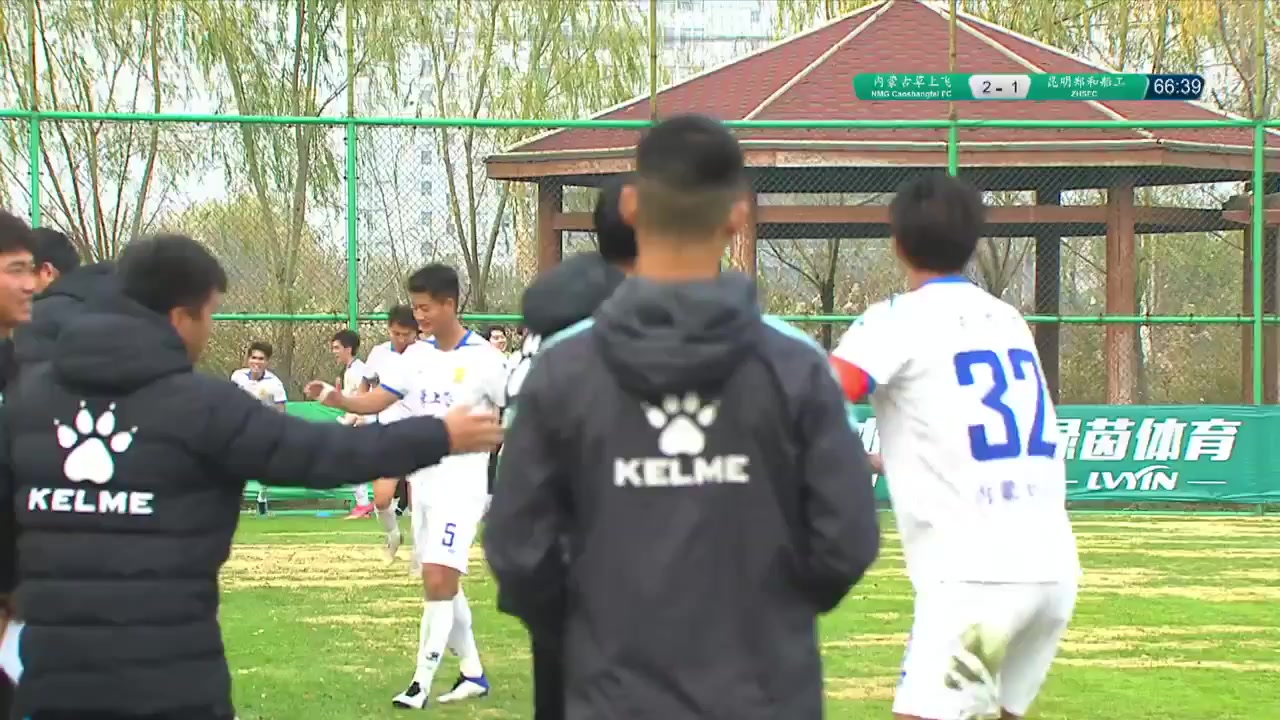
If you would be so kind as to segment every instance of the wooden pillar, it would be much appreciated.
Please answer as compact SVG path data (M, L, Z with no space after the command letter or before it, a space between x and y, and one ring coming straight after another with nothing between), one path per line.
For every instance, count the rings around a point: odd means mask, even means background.
M563 186L558 180L543 179L538 182L537 199L537 267L539 275L547 271L561 262L563 248L563 232L555 228L555 219L563 210Z
M1061 283L1061 248L1062 236L1056 225L1037 231L1035 236L1034 291L1035 315L1058 315L1060 311ZM1056 404L1059 400L1060 376L1060 346L1061 326L1057 323L1041 323L1034 326L1035 341L1050 394ZM1039 189L1036 195L1036 205L1061 205L1061 191L1054 189Z
M1267 315L1279 314L1280 299L1277 295L1277 276L1280 271L1280 227L1265 226L1263 238L1263 313ZM1280 403L1280 327L1269 324L1263 328L1263 379L1263 403L1270 404ZM1241 330L1241 403L1253 404L1253 325L1242 325ZM1253 312L1253 252L1252 223L1245 228L1243 235L1242 289L1242 315L1251 316ZM1264 196L1280 190L1280 177L1270 177L1265 187ZM1251 190L1249 209L1255 196Z
M1135 238L1134 188L1132 180L1120 180L1107 190L1106 277L1106 314L1111 315L1136 315L1136 288L1137 264ZM1136 339L1138 327L1132 324L1107 324L1105 328L1106 396L1108 404L1134 404L1137 375Z
M749 210L747 223L743 228L734 238L730 246L730 266L753 277L757 276L758 241L757 220L757 193L753 190L748 194Z

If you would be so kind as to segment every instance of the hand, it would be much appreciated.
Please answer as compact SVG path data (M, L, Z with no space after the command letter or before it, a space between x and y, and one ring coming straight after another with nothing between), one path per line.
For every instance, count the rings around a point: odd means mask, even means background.
M884 467L881 454L877 453L870 453L868 457L869 462L874 471L878 474L884 474Z
M318 401L323 405L331 407L340 407L336 403L340 399L340 395L333 386L325 382L317 380L313 380L304 387L304 394L308 399Z
M477 413L469 406L459 405L452 408L443 418L450 442L451 453L487 452L495 448L502 441L502 429L499 423L497 413L492 411Z

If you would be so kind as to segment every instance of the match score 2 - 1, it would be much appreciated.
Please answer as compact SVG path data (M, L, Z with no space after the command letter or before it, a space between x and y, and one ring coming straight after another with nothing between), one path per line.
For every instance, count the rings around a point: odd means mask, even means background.
M1026 100L1031 90L1032 80L1030 75L996 74L969 75L968 82L971 95L974 100Z

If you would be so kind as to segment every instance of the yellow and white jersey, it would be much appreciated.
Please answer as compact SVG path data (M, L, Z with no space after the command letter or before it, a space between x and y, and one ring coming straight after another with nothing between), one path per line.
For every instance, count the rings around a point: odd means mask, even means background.
M481 336L468 330L456 347L448 350L438 349L431 340L421 343L424 347L406 355L408 370L414 376L404 381L404 398L414 415L443 416L455 405L468 405L477 410L498 411L505 405L506 358ZM488 477L488 452L447 456L439 465L421 470L413 475L415 492L428 492L434 501L483 502L487 495Z
M261 377L255 378L250 368L243 368L231 373L231 381L264 404L269 405L284 404L287 400L286 390L281 380L269 370L265 370Z
M366 376L370 381L377 380L382 384L382 378L391 378L394 382L403 375L399 369L403 361L403 354L395 351L392 341L386 341L374 347L368 354L366 364ZM412 415L410 407L402 399L378 414L376 418L378 423L389 423ZM415 342L406 347L406 353L420 343ZM396 393L402 398L403 393Z

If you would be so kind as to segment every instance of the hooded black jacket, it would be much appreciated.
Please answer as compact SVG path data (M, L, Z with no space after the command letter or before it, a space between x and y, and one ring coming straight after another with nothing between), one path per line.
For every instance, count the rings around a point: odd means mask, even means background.
M566 607L566 717L570 720L707 720L809 720L822 717L823 696L816 617L834 608L877 556L879 537L869 467L823 353L796 332L760 317L751 280L728 272L713 282L661 285L632 277L618 288L589 324L544 350L523 384L517 417L510 428L484 538L487 557L511 612L534 626ZM559 561L561 536L568 536L568 563Z
M113 262L103 262L80 267L60 277L34 298L31 321L17 328L14 333L17 360L22 365L51 359L54 345L62 328L88 304L108 297L117 288Z
M625 278L625 274L594 252L574 255L541 276L525 291L522 300L522 312L525 324L533 334L549 337L592 315Z
M0 442L4 487L13 494L20 528L18 610L27 623L22 639L24 674L18 693L18 711L92 711L142 715L193 707L231 716L231 683L218 624L218 572L229 554L245 480L321 488L403 474L437 462L449 451L447 432L439 419L413 418L399 423L348 428L337 423L310 423L267 408L228 381L194 372L182 342L166 319L119 296L74 318L55 342L53 361L24 368L9 394Z

